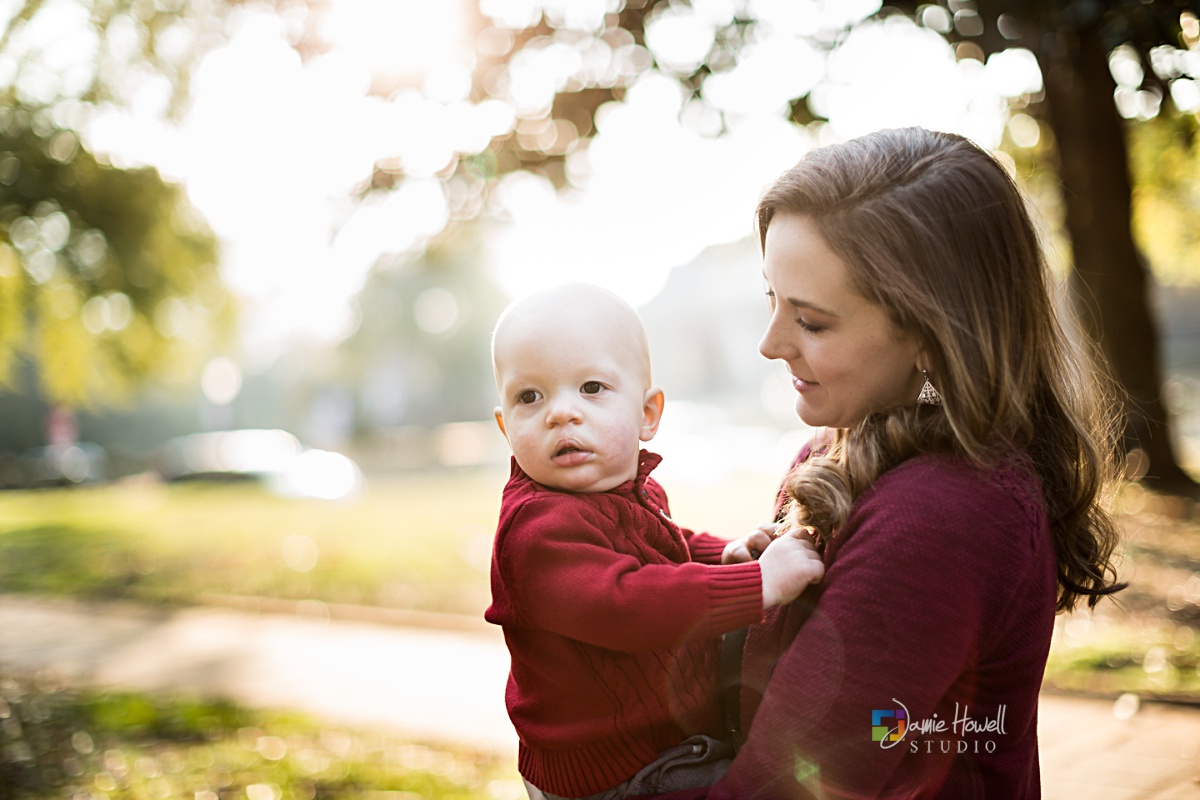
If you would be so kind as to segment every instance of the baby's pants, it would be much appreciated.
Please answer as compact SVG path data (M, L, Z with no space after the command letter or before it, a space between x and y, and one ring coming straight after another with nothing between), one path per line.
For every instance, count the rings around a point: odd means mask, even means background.
M734 752L730 745L704 735L696 735L662 752L658 758L627 780L610 789L582 798L565 798L542 791L526 781L525 786L531 800L622 800L643 795L656 795L679 790L710 786L722 777L729 768Z

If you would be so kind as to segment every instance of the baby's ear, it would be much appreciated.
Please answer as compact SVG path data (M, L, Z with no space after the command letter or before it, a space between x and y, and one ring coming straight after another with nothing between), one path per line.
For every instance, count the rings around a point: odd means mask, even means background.
M643 408L643 421L640 432L640 441L649 441L655 436L660 423L665 403L665 397L663 391L657 387L652 387L645 393Z
M499 406L494 409L494 418L502 434L507 438L507 434L503 417L502 410Z

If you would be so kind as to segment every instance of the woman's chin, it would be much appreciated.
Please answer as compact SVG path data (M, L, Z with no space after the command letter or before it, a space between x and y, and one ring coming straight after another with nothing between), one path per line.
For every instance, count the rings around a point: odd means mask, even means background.
M829 415L824 413L819 409L813 407L812 403L807 403L803 398L799 398L795 405L795 411L800 420L806 425L813 428L825 427L830 426Z

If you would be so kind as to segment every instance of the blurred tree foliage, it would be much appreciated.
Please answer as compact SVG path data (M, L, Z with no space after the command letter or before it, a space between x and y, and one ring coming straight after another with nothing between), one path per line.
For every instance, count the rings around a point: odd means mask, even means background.
M1169 285L1200 285L1200 182L1200 139L1197 135L1198 124L1194 116L1160 115L1153 119L1130 126L1128 134L1131 168L1134 178L1133 201L1133 225L1136 238L1159 281Z
M235 0L22 0L0 9L0 388L17 388L23 360L31 364L47 402L73 408L112 404L126 399L135 386L153 377L183 377L228 329L234 310L217 274L217 241L180 190L153 169L117 166L89 151L85 133L96 117L132 108L169 120L185 107L190 74L204 54L222 41ZM285 17L298 3L269 3ZM296 46L304 46L303 25L297 25Z
M49 126L39 132L36 112L9 109L0 132L0 384L12 385L22 356L35 362L43 393L53 402L75 408L125 399L139 381L192 363L232 310L216 275L216 245L211 233L193 213L179 188L164 181L154 169L114 169L81 148L74 132Z
M1126 118L1146 120L1171 107L1171 92L1195 90L1200 76L1196 0L952 0L924 3L890 0L869 14L873 19L902 14L946 37L960 59L984 60L1009 48L1026 48L1036 56L1044 78L1044 91L1011 102L1039 118L1047 145L1042 148L1061 185L1063 220L1079 297L1089 298L1083 318L1104 350L1128 396L1127 447L1141 450L1141 472L1162 489L1194 493L1198 487L1177 465L1161 393L1157 330L1148 308L1146 267L1130 232L1132 215ZM510 135L494 140L487 166L491 172L531 169L563 187L569 154L594 133L596 113L606 102L621 100L628 85L653 68L676 78L693 100L704 102L707 79L733 67L759 37L756 3L728 4L672 0L611 1L603 19L585 20L567 4L543 2L539 14L506 18L501 4L480 2L484 14L475 76L478 96L512 94L516 69L540 58L579 63L579 69L557 85L551 107L525 114ZM687 7L722 19L705 57L682 65L660 60L647 38L656 21ZM1141 223L1147 253L1181 264L1196 233L1194 194L1176 212L1177 228ZM1156 188L1146 192L1139 219L1148 219L1158 206L1185 197L1185 180L1160 163ZM814 26L810 43L819 51L832 52L856 23L848 22L837 28ZM821 120L804 94L791 99L789 119L800 126ZM1137 63L1133 81L1116 85L1109 61L1118 52ZM595 50L607 50L628 69L596 73L588 69ZM825 4L796 0L793 12L817 15ZM1164 276L1178 274L1163 261ZM726 126L718 110L718 134ZM1175 228L1182 238L1169 238Z

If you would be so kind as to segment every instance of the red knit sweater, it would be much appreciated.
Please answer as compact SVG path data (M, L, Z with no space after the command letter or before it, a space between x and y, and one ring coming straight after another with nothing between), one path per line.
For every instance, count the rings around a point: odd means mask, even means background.
M670 520L665 493L648 475L661 458L643 450L636 479L605 493L577 494L551 490L531 480L513 460L510 479L504 491L492 562L492 602L484 618L503 627L512 662L505 700L519 738L519 773L540 789L565 797L587 796L620 783L657 758L661 751L695 733L719 734L720 726L716 692L718 635L762 619L761 571L756 563L719 566L725 540L681 529Z
M826 578L790 606L770 610L764 623L751 629L744 649L742 711L748 737L726 777L711 789L672 794L668 797L725 800L804 798L1036 798L1041 795L1037 751L1037 700L1052 632L1056 600L1056 560L1039 484L1026 458L1015 456L1005 467L985 473L951 456L920 456L883 475L855 505L845 527L826 548ZM906 730L899 731L897 711L905 712Z

